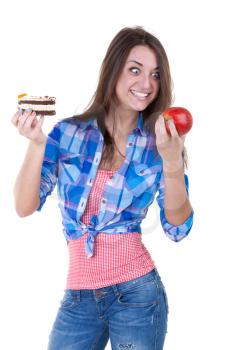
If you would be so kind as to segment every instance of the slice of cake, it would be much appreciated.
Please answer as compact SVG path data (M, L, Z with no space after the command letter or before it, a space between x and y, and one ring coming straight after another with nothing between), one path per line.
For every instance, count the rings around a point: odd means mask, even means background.
M26 94L20 94L22 95L18 95L18 109L22 109L24 111L29 108L36 112L37 115L54 115L56 114L55 107L56 99L55 97L43 96L30 96Z

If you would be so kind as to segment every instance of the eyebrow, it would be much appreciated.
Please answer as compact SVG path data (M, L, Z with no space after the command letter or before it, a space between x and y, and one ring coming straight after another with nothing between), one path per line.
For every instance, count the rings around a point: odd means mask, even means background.
M136 63L141 66L143 66L143 64L135 60L131 60L127 62L132 62ZM159 67L155 67L154 70L160 69L159 68Z

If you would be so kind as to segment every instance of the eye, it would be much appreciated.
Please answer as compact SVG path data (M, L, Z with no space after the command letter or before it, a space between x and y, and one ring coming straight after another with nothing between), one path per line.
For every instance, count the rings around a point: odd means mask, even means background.
M132 67L131 69L130 67L130 71L137 70L139 71L140 69L136 67Z
M160 75L159 72L155 72L154 74L153 72L155 79L160 79ZM140 71L140 69L136 67L134 67L130 68L130 71L133 72L133 70Z
M159 72L155 72L154 75L156 79L160 79L160 73Z

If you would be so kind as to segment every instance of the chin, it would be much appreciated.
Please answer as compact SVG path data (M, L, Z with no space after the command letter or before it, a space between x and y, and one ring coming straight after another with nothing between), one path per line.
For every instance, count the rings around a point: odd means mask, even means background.
M141 108L139 107L135 110L139 111L143 111L147 109L149 105L149 104L143 107L143 105Z

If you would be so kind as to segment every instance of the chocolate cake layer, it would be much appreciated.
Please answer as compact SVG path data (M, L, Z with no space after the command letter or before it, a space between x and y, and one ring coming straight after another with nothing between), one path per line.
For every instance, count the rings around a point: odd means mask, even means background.
M55 115L56 113L56 111L55 110L49 111L43 110L39 111L41 110L32 110L36 112L36 115ZM22 109L23 113L26 109Z
M56 111L35 111L36 113L36 115L55 115L56 113Z
M18 104L28 104L43 105L55 105L55 100L49 100L45 101L37 100L20 100L19 99Z

